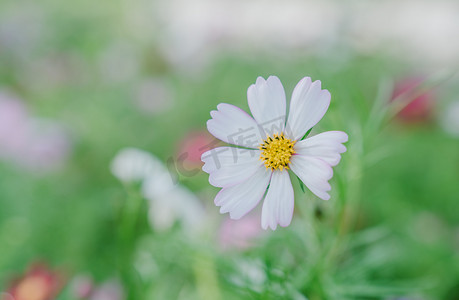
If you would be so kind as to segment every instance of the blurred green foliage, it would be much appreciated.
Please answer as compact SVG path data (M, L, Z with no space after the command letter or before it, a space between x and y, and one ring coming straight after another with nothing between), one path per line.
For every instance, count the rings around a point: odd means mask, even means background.
M360 55L345 48L316 55L278 56L223 52L198 75L184 74L166 61L156 47L153 31L146 30L144 39L134 35L122 20L126 2L118 1L95 5L89 1L69 3L54 1L26 2L4 1L0 4L0 27L16 16L17 35L39 28L36 40L20 42L0 40L0 86L24 100L33 115L58 120L70 130L73 144L71 157L61 169L48 173L31 172L6 161L0 161L0 286L7 287L12 276L20 274L34 261L42 260L57 268L66 270L69 280L77 273L90 273L98 282L113 277L120 277L130 299L399 299L457 299L459 292L459 215L457 202L459 193L459 141L448 137L434 122L410 125L394 121L374 125L371 112L379 96L388 101L391 91L383 83L412 73L412 67L380 54ZM149 228L145 206L134 234L127 243L119 240L118 225L129 192L110 174L109 163L120 148L130 146L150 151L164 161L176 155L179 142L192 130L204 130L210 112L218 103L227 102L247 110L246 89L258 77L276 74L282 81L289 97L295 84L305 75L319 80L332 93L332 103L327 114L314 131L341 130L349 133L348 151L335 171L332 200L324 202L301 190L296 182L296 213L292 225L267 234L258 239L254 247L243 251L222 251L218 246L216 229L221 219L212 199L218 190L210 187L204 172L192 177L180 176L181 182L199 195L215 221L201 237L188 238L178 224L164 234ZM146 114L134 104L135 89L144 78L161 78L171 85L175 100L172 109L156 114ZM132 47L141 69L135 74L117 82L109 81L100 69L101 58L113 43L121 40ZM135 268L139 253L153 265L144 276ZM437 98L448 100L455 91L440 89ZM59 299L73 299L68 285ZM36 17L24 23L23 11Z

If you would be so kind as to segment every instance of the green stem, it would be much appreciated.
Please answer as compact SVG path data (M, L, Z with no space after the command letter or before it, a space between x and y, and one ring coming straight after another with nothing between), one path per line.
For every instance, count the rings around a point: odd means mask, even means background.
M133 263L136 247L136 241L139 235L138 226L140 218L143 199L136 189L130 186L126 186L127 196L121 208L119 215L120 217L118 225L118 258L119 270L121 274L121 278L125 284L125 288L130 287L129 292L128 299L138 299L141 295L141 288L139 288L140 283L138 279L138 275L136 271L133 267Z

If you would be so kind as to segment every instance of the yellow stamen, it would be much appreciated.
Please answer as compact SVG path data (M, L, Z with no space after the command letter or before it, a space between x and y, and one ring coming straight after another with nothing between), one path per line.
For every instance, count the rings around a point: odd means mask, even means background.
M274 134L273 137L269 136L267 138L264 142L259 148L262 152L260 158L264 163L267 169L271 167L271 170L278 170L289 169L289 165L291 156L295 153L294 148L295 141L293 141L285 137L283 133L278 134Z

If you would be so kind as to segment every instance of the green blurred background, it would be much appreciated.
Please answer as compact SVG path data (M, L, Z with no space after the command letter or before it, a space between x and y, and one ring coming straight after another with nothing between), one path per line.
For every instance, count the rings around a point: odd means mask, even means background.
M235 1L152 1L16 1L0 1L0 202L0 293L1 300L105 299L459 299L459 79L455 74L459 59L459 7L455 1ZM212 140L204 126L218 103L225 102L247 109L246 90L258 76L278 75L289 98L296 83L305 75L319 80L332 94L331 108L312 133L339 129L349 133L348 151L334 171L332 200L324 202L295 184L295 216L291 227L265 232L231 223L229 232L222 229L229 216L219 214L212 200L218 190L209 184L197 161L187 154L183 167L181 154L196 152ZM122 184L110 171L110 165L118 150L127 147L141 148L160 159L181 185L198 198L206 217L199 233L189 233L179 217L166 229L155 228L149 221L150 201L143 199L138 184ZM29 285L29 295L13 298L13 290L37 272L47 278L44 285ZM127 238L119 232L131 216L130 201L141 201ZM40 297L39 289L50 290L49 295ZM250 243L241 247L233 239Z

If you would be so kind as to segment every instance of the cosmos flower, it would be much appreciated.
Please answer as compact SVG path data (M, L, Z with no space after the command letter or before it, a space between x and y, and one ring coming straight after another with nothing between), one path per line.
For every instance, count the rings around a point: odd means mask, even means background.
M183 186L176 182L173 175L160 160L148 152L134 148L126 148L120 150L111 163L111 170L113 175L123 182L127 183L136 182L141 183L141 188L142 194L148 201L149 209L148 213L150 224L157 230L164 231L169 229L178 220L182 223L184 228L192 231L199 230L203 222L204 210L199 200L193 193Z
M215 204L221 207L220 213L229 213L232 219L239 219L253 209L265 195L262 211L261 224L264 229L270 228L275 231L278 224L284 227L289 225L293 216L294 202L294 194L288 170L292 171L320 199L329 200L331 187L328 181L332 178L333 172L332 167L337 165L346 149L342 144L348 140L347 134L340 131L328 131L306 139L302 139L323 117L330 104L330 93L326 90L322 90L320 81L312 82L310 77L302 78L293 91L288 118L286 118L286 99L284 89L279 79L272 75L266 80L258 76L256 83L250 86L247 93L249 105L253 118L238 107L224 103L217 105L217 111L210 112L212 119L207 122L208 131L222 141L240 147L218 147L204 153L201 158L205 164L202 169L210 174L209 181L212 185L222 188L215 198Z
M110 168L113 175L121 181L126 183L133 182L140 182L149 177L156 177L161 176L167 172L167 170L162 164L159 159L157 159L147 152L134 148L124 148L118 152L112 161Z

